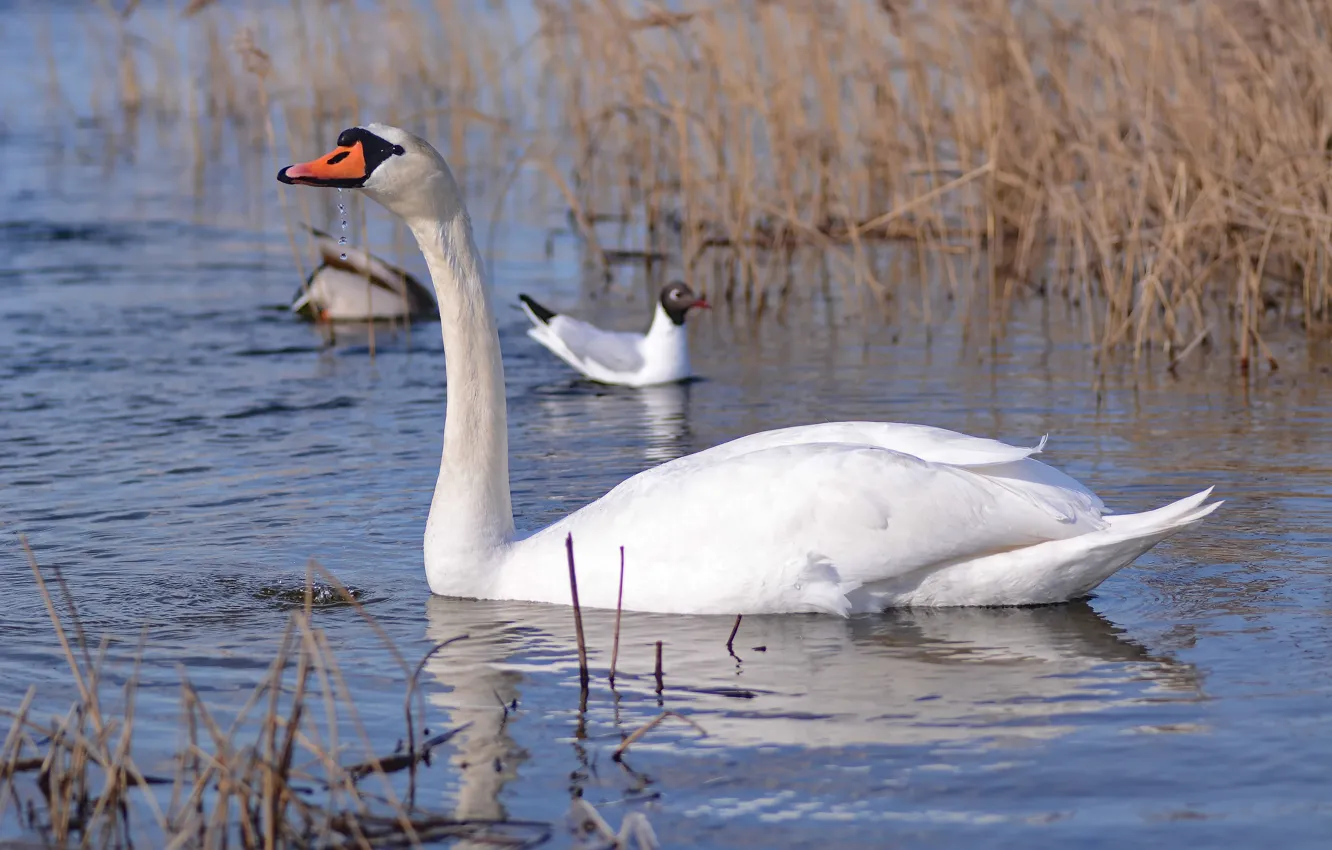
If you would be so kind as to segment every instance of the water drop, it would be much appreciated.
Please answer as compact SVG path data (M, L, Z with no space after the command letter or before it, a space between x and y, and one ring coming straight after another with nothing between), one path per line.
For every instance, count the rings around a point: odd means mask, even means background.
M348 225L346 207L343 197L343 189L338 187L338 206L341 223L342 234L339 238L338 244L341 246L347 246L347 238L346 233ZM348 257L344 250L340 255L341 260L345 261Z

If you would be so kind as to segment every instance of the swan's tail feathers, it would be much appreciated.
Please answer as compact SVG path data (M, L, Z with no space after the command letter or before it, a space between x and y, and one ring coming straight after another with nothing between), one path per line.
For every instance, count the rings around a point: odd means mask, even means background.
M1111 530L1125 536L1149 535L1162 531L1171 532L1197 523L1213 512L1225 502L1221 501L1205 503L1215 487L1210 487L1205 490L1157 509L1133 514L1104 516Z
M525 294L520 294L519 298L524 311L535 325L547 325L557 314L534 300Z
M1157 509L1141 513L1104 517L1106 527L1073 537L1054 540L1002 552L905 578L870 584L854 599L855 610L900 606L988 606L1054 604L1084 597L1116 572L1129 565L1162 540L1204 519L1221 505L1220 501L1206 503L1212 488Z
M1185 528L1197 524L1224 503L1220 501L1205 503L1213 488L1201 492L1154 510L1139 513L1105 517L1108 528L1061 543L1082 542L1084 551L1064 567L1063 582L1067 583L1066 600L1085 596L1116 572L1132 563L1162 540Z

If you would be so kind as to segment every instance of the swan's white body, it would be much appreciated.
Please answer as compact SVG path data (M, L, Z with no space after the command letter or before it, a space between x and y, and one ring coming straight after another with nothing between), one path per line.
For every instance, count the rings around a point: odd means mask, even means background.
M522 308L533 324L527 334L588 379L602 383L638 387L681 381L691 376L687 331L684 325L673 322L661 305L657 304L651 326L646 333L608 331L563 314L557 314L543 322L525 302Z
M1203 519L1221 503L1204 504L1210 489L1151 512L1107 517L1100 499L1072 478L1029 457L1037 451L924 426L844 422L791 428L750 435L636 474L593 503L529 537L515 534L509 488L504 379L495 320L463 201L445 162L428 144L396 128L370 124L366 129L406 151L369 174L362 189L409 224L427 261L439 302L447 372L447 405L442 462L426 527L424 553L429 588L439 595L568 604L571 599L564 544L567 534L574 540L581 605L613 609L619 588L620 546L625 550L623 607L628 610L699 614L822 612L841 615L898 606L961 606L1057 603L1083 596L1162 539Z

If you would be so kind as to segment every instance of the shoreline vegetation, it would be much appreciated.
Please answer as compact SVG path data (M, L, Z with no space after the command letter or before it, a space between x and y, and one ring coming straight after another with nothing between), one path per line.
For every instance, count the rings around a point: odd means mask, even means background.
M426 721L426 701L418 686L428 661L468 635L459 635L434 646L413 666L347 587L311 560L302 592L282 594L291 611L271 662L243 704L211 705L182 665L177 746L164 758L159 745L149 765L136 762L136 697L149 639L144 628L126 675L111 658L109 635L92 646L61 570L41 568L25 538L19 540L78 695L64 716L40 716L35 684L0 707L8 727L0 742L0 836L37 840L31 846L56 847L404 847L441 846L529 848L547 844L563 826L572 831L577 846L647 850L661 846L642 812L628 812L618 834L587 800L574 793L565 825L502 816L497 819L457 818L421 800L439 797L437 783L424 787L421 773L449 769L436 754L472 724L466 723L432 735ZM321 608L354 607L402 668L405 682L402 734L392 754L376 753L329 639L317 622ZM667 710L621 740L612 757L619 762L625 750L669 716L696 723ZM118 698L105 693L116 679L124 680ZM587 684L584 678L579 717L586 711ZM506 722L514 706L496 705Z
M486 160L509 189L519 171L535 171L567 215L593 269L621 263L676 267L690 285L753 315L818 298L927 325L960 318L998 336L1017 302L1043 298L1066 303L1094 357L1129 355L1172 367L1191 356L1230 356L1240 369L1278 367L1269 341L1288 331L1322 337L1332 317L1332 91L1332 9L1298 0L1155 3L1126 0L947 0L930 4L881 0L707 0L670 7L620 0L516 6L443 0L299 0L261 15L242 4L193 0L174 10L103 1L102 25L89 28L90 64L105 69L91 84L88 109L101 119L180 121L201 163L225 138L275 156L318 149L343 125L379 119L427 133L461 172ZM48 45L46 90L55 109L71 109L57 55ZM283 209L293 234L303 201L283 195ZM606 224L618 226L623 246L608 244Z

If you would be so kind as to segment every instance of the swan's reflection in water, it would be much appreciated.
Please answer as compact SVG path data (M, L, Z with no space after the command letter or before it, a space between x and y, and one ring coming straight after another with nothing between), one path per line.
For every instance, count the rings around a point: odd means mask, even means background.
M595 747L613 748L625 734L660 713L653 676L654 641L664 641L664 707L689 713L709 734L694 746L743 748L764 746L839 747L857 745L998 747L1018 741L1037 743L1068 733L1076 716L1153 702L1203 698L1194 667L1145 651L1084 603L1042 608L904 612L845 620L816 616L754 617L743 619L734 646L740 662L726 651L731 619L625 613L622 622L616 700L606 686L614 612L583 612L594 682L584 722ZM471 637L431 659L427 669L447 690L430 698L449 713L451 725L473 724L459 736L454 763L462 771L459 817L497 817L504 813L496 797L528 756L518 744L525 716L569 717L564 738L577 738L577 655L571 609L515 603L470 602L435 597L428 602L428 637L439 642L462 633ZM687 746L692 734L680 727L675 735L647 735L635 748ZM507 718L500 706L515 699L524 711Z

